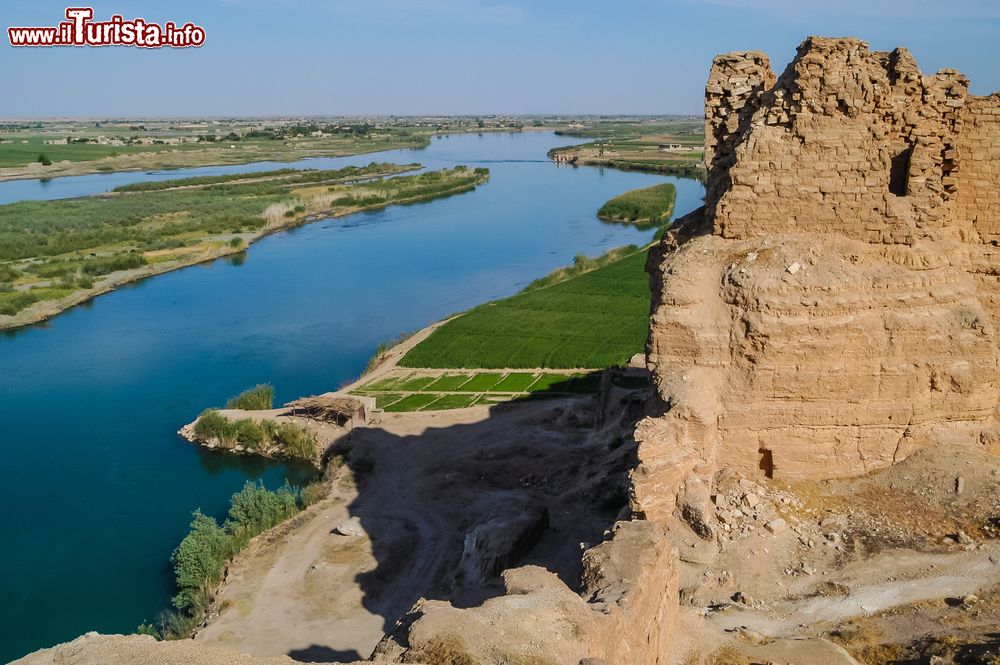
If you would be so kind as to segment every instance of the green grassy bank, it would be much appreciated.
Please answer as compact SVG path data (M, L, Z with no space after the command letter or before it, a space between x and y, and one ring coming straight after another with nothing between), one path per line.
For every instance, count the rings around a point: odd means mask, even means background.
M668 221L673 210L676 196L676 188L670 182L646 188L629 191L610 200L601 207L598 212L598 218L607 221L630 223L646 228L659 225Z

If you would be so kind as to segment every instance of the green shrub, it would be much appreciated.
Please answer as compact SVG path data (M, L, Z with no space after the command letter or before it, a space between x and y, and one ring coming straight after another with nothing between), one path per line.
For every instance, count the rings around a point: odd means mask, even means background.
M242 419L234 422L236 441L246 449L251 452L264 452L267 445L271 442L264 428L258 423L250 419Z
M193 615L204 611L210 598L211 588L221 580L225 563L231 554L229 537L213 518L206 516L199 511L195 511L190 531L172 555L171 559L173 564L179 592L173 599L174 606Z
M676 194L675 186L671 182L646 188L630 191L613 198L604 204L600 209L597 216L602 220L652 225L666 222L673 210Z
M301 504L304 508L319 502L328 496L330 488L327 482L318 481L307 484L299 493L299 499Z
M160 634L157 630L152 624L148 624L143 621L136 629L135 633L141 635L148 635L153 637L160 640Z
M231 534L247 535L251 538L277 525L298 512L298 493L287 485L275 491L267 490L262 483L255 483L248 481L241 490L233 495L225 529Z
M242 392L238 395L228 400L226 404L226 409L252 410L268 410L273 408L274 387L268 384L259 384Z
M229 513L224 525L198 511L194 511L191 529L171 556L178 592L171 601L178 611L162 613L159 619L159 636L169 639L187 638L202 620L210 602L216 586L221 582L227 562L247 545L252 538L294 516L301 508L298 490L287 485L277 490L268 490L259 482L248 481L243 488L231 497ZM146 634L157 635L157 630L144 623L137 631Z
M20 277L22 273L11 265L0 264L0 282L6 282L11 283L15 281Z
M76 274L68 271L60 276L57 281L57 285L64 288L73 288L76 283Z
M307 459L313 459L316 455L316 447L317 439L315 434L306 428L292 423L283 423L278 426L274 436L275 441L284 453L289 456Z
M220 445L231 447L236 444L238 431L236 424L223 416L217 411L212 408L202 413L196 422L194 428L194 435L198 441L205 443L217 440Z
M258 421L250 419L230 420L213 409L208 409L200 416L194 426L194 435L196 440L202 443L217 442L221 447L230 448L240 445L250 452L265 453L275 447L285 456L312 460L316 458L317 437L311 430L304 426L288 422L280 423L267 419Z
M0 294L0 314L11 316L37 302L40 298L30 291L14 291Z
M185 639L190 637L196 628L201 618L200 616L193 616L177 610L164 610L158 615L157 620L158 630L162 639L170 640Z

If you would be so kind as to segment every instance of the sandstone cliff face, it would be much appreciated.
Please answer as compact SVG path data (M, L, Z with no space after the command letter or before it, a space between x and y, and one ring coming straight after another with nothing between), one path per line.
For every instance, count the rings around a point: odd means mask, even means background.
M639 465L632 475L632 509L655 520L679 511L696 512L710 492L690 492L722 465L777 478L826 478L859 474L896 463L918 447L935 444L993 445L1000 386L996 326L1000 316L996 240L1000 222L1000 96L970 97L966 78L950 69L925 77L905 49L878 54L858 40L809 38L784 73L774 80L765 57L755 52L732 54L715 59L706 92L706 154L709 176L705 210L688 217L649 259L654 299L647 359L656 377L663 413L638 425Z

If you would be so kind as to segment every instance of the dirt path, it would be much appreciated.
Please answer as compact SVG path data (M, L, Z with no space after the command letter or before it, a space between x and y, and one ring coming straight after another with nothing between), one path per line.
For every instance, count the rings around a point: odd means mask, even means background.
M359 480L359 490L344 472L334 483L330 497L309 509L294 526L261 536L236 559L215 604L220 611L196 637L199 641L261 656L288 655L301 660L340 662L365 659L400 617L421 597L434 597L449 578L462 546L463 512L479 493L475 482L492 468L505 475L502 484L517 487L527 470L507 460L522 457L526 438L539 454L579 454L580 446L566 444L579 434L559 435L551 420L577 400L548 400L499 410L482 407L443 412L382 414L380 424L356 430L350 437L349 467ZM350 518L363 529L358 535L344 536L333 531Z
M354 577L374 563L367 537L349 538L331 535L332 528L349 518L344 496L326 501L308 522L277 544L274 550L261 547L237 563L220 597L224 609L220 618L198 634L198 640L261 655L290 655L302 659L330 660L357 659L368 655L382 635L382 618L364 608L353 586ZM327 598L325 593L338 590L342 592ZM325 578L323 585L313 584L320 577Z
M710 623L726 632L745 627L771 637L792 634L802 625L837 624L849 619L876 614L893 608L941 598L960 598L997 583L997 563L1000 559L1000 544L991 542L974 551L955 553L927 553L893 550L873 558L855 562L822 578L828 583L841 585L850 591L842 596L814 595L803 593L804 597L787 599L759 609L733 605L720 612L710 615ZM802 593L819 582L807 577L800 586Z

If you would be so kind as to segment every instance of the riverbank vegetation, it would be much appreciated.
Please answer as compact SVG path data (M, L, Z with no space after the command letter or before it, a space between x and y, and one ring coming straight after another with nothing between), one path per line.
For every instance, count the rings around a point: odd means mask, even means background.
M672 213L676 196L676 188L671 182L630 191L615 197L604 204L598 211L598 218L607 221L628 223L635 224L641 228L647 228L660 225L668 221Z
M70 200L28 201L0 206L0 328L32 322L121 283L238 252L262 236L322 216L336 216L398 204L420 202L471 190L488 179L488 170L463 167L391 178L385 177L420 168L415 164L403 165L372 163L365 167L348 167L338 170L261 173L191 179L123 187L111 194ZM53 303L19 320L3 320L45 300Z
M269 419L256 420L250 418L231 420L217 410L209 409L204 412L194 424L193 433L196 440L202 444L276 457L284 457L315 461L318 456L316 433L301 425L290 422L279 422Z
M0 122L0 179L49 177L132 170L160 170L211 165L243 164L264 161L288 162L311 157L335 157L398 149L420 149L428 146L432 138L454 133L493 131L521 131L525 120L510 116L404 117L364 118L335 117L302 119L286 118L243 118L209 119L200 118L85 120L62 119Z
M222 582L227 563L248 545L254 537L284 522L323 496L325 492L313 485L301 490L287 485L276 490L268 490L262 484L248 481L243 488L232 496L227 517L221 525L217 520L198 511L194 512L190 530L170 557L178 590L172 601L175 610L166 612L160 617L158 633L166 639L186 639L202 621L218 586ZM152 626L143 626L147 635L151 632Z
M566 124L560 124L554 131L555 135L588 138L617 139L622 140L654 135L702 135L704 128L704 118L700 116L650 116L646 117L623 116L615 118L580 118Z
M268 410L273 408L274 388L268 384L260 384L244 391L238 395L228 400L225 409L250 410Z

